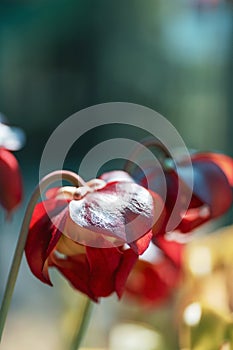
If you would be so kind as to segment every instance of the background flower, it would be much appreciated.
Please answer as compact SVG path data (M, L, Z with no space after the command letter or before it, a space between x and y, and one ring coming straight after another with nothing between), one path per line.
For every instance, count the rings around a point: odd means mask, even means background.
M177 168L173 164L172 160L166 159L164 165L162 174L159 168L151 164L147 166L145 174L137 174L136 171L133 175L138 183L146 187L150 184L150 189L154 192L162 196L161 190L163 189L162 184L163 178L165 175L166 187L167 191L165 200L166 216L159 232L154 232L163 236L166 232L166 227L173 211L175 205L178 200L179 209L176 213L179 223L172 228L182 233L188 233L208 221L225 214L232 204L233 168L233 159L223 154L211 153L195 153L190 155L192 164L182 159L176 164ZM193 190L189 185L193 173ZM177 199L179 189L182 195ZM191 199L188 203L190 192L192 191Z

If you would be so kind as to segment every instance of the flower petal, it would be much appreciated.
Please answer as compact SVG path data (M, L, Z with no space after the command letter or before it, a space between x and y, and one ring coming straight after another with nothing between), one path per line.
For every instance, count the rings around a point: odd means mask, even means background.
M197 159L194 159L192 164L193 168L194 179L193 194L202 201L202 205L208 205L210 210L210 214L212 218L218 217L226 212L230 207L232 203L232 193L231 188L227 179L223 171L214 163L205 159L201 160ZM184 181L189 180L185 178L186 174L185 171L182 175Z
M74 256L64 258L60 258L54 254L52 256L50 265L56 267L71 284L76 289L88 295L92 300L97 301L100 297L104 297L108 296L114 292L117 292L119 298L123 292L127 277L138 257L131 249L123 250L116 248L98 248L86 247L86 254L81 254Z
M115 289L117 294L120 299L125 289L125 285L129 275L137 260L138 260L138 256L133 250L129 249L128 249L123 252L123 256L121 260L121 263L118 269L116 274L115 285Z
M5 209L9 212L13 209L18 205L22 198L22 181L18 163L16 159L13 154L5 149L0 149L0 174L1 172L0 181L0 202Z
M56 267L59 271L70 283L74 288L85 294L90 297L93 301L98 302L98 296L94 295L90 287L90 267L87 258L86 254L80 254L75 256L67 257L64 259L57 257L56 254L52 254L50 266Z
M180 274L178 270L167 257L163 256L162 260L152 263L142 260L138 260L129 277L126 284L126 292L128 296L133 298L142 304L146 306L156 306L167 300L173 292L174 288L178 283L180 278Z
M38 203L35 208L33 214L31 221L27 240L25 250L26 257L30 268L33 274L43 282L52 285L48 273L48 266L46 263L47 258L52 251L56 245L61 235L60 229L63 224L64 219L68 210L64 208L67 207L67 201L58 201L53 199L47 201ZM50 218L50 216L53 220L53 223ZM60 213L63 211L63 214Z
M152 230L151 230L148 232L142 237L138 239L131 243L129 243L129 245L137 255L139 255L143 254L148 247L153 236Z
M158 236L154 237L153 241L156 245L156 246L160 248L163 252L175 265L175 266L180 267L182 266L184 250L185 244L174 241L168 241L164 235L156 235Z
M86 253L90 268L90 286L92 291L95 296L102 296L104 297L109 295L115 291L115 274L120 263L122 254L117 248L98 248L86 247Z
M193 153L192 158L195 162L195 160L206 161L210 161L216 164L223 172L227 178L231 186L233 187L233 160L232 158L228 156L223 154L217 153L205 152L207 153L200 153L194 154Z
M107 296L116 291L119 298L120 298L124 290L124 287L129 274L135 263L137 261L138 255L130 249L125 250L116 248L96 248L86 247L87 256L90 266L90 281L91 289L95 296Z
M80 227L89 231L96 233L96 238L101 235L107 238L111 238L116 239L118 245L135 241L149 232L153 225L154 209L153 200L151 194L144 188L134 183L126 182L120 182L118 183L109 183L104 188L92 193L88 193L85 197L79 200L74 200L70 202L69 207L70 218L76 225L77 231L73 225L71 230L66 224L66 235L75 241L90 246L97 246L94 238L86 233L82 234Z

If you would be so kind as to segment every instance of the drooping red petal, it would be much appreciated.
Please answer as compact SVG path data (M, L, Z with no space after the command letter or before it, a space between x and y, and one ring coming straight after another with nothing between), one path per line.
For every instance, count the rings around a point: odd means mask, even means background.
M56 267L59 271L70 283L74 288L85 294L90 297L93 301L98 302L98 297L92 291L90 284L90 268L88 260L86 254L81 254L74 256L64 258L60 258L53 254L50 259L51 259L50 266Z
M130 243L142 237L151 230L153 224L154 210L153 200L151 194L141 186L130 182L116 182L107 184L104 188L92 193L88 193L85 197L79 200L74 200L69 203L69 211L71 219L76 224L77 232L75 232L75 227L72 225L72 233L68 224L66 228L68 237L75 240L80 236L80 227L95 233L106 236L117 240L118 244ZM86 233L82 238L82 243L91 246L95 246Z
M116 248L98 248L86 247L86 254L81 254L74 256L64 258L60 258L55 254L52 255L50 265L56 267L71 284L76 289L88 295L92 300L97 301L101 297L105 297L115 292L117 293L119 297L122 295L128 275L136 261L138 257L131 249L123 250Z
M0 202L5 209L9 212L15 208L20 202L22 198L22 181L18 163L16 159L13 154L5 149L1 148L0 151Z
M90 286L92 291L95 296L107 296L111 294L115 289L115 274L119 264L120 264L121 258L122 253L116 248L98 248L86 247L86 253L90 268Z
M127 278L136 261L138 257L131 249L123 250L115 248L96 248L86 247L87 256L90 266L90 285L94 295L97 296L107 296L115 291L119 297L122 295Z
M137 260L138 260L138 256L133 250L129 249L128 249L123 252L123 256L122 256L120 265L117 270L115 280L115 291L120 299L125 289L125 285L129 275Z
M43 282L51 285L48 273L48 267L46 261L49 255L54 248L58 241L61 235L59 228L61 228L62 221L66 213L61 216L61 212L67 207L67 201L63 200L56 200L52 199L47 201L38 203L35 208L33 214L31 221L27 240L25 248L25 252L28 263L31 270L33 274ZM53 223L51 220L52 217Z

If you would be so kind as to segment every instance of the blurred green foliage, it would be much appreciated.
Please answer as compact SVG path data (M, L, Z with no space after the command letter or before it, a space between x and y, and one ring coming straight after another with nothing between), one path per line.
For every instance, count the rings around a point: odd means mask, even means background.
M0 108L12 121L26 129L31 147L36 142L44 142L57 125L74 112L94 104L112 101L124 101L138 103L155 109L174 123L190 147L226 149L229 145L232 128L230 113L232 109L230 88L231 82L231 72L232 5L221 3L216 7L202 12L191 5L191 1L149 1L129 0L117 2L83 0L5 1L0 2Z

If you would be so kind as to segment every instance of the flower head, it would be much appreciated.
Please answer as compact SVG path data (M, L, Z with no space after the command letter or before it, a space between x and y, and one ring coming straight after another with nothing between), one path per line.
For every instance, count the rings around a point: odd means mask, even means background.
M223 154L211 153L196 153L191 155L191 164L184 160L180 162L173 167L164 168L164 172L162 175L160 169L152 166L147 168L146 172L146 176L136 177L138 183L146 187L148 178L150 181L151 189L156 193L161 194L161 184L165 175L166 188L167 192L165 201L166 213L166 218L159 234L164 235L167 231L167 224L173 211L175 205L179 200L178 209L175 214L179 218L174 221L179 223L172 227L172 230L176 230L182 233L186 233L190 232L201 225L210 220L221 216L231 207L232 203L233 169L233 159ZM190 188L190 177L193 173L193 188ZM179 189L181 194L181 198L177 198ZM189 197L191 192L191 200L188 202Z
M143 253L149 245L152 235L152 227L156 209L150 192L134 182L125 172L117 172L117 177L112 181L112 173L104 174L101 179L92 180L85 185L78 188L69 186L64 188L48 190L48 199L36 205L31 222L25 250L27 259L32 272L38 278L47 284L51 284L48 267L56 267L75 288L86 294L95 301L100 297L108 296L115 291L120 298L123 291L126 280L139 255Z

